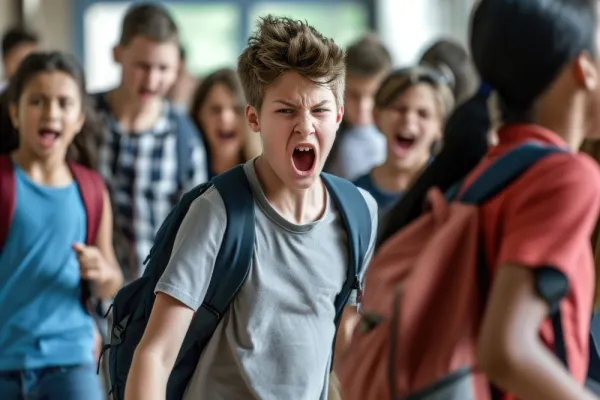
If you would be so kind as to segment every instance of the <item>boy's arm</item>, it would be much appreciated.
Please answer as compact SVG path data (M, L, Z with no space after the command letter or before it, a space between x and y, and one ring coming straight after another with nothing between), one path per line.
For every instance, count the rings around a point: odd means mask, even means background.
M217 191L211 188L192 203L177 233L170 260L156 287L157 295L148 324L141 341L136 349L133 362L128 377L126 387L126 400L165 399L168 379L195 311L200 307L207 291L224 234L227 222L224 204Z
M597 399L571 376L554 354L541 340L539 334L539 325L548 317L549 307L535 290L534 274L531 268L512 264L506 264L499 267L499 271L495 277L492 291L488 302L487 309L478 344L478 357L479 365L486 374L488 378L501 388L509 391L518 398L524 400L533 400L537 399L554 400L572 399L577 400Z
M125 395L125 400L164 400L168 379L175 363L178 354L192 319L194 311L179 301L168 295L158 292L149 321L143 337L136 350L127 380Z

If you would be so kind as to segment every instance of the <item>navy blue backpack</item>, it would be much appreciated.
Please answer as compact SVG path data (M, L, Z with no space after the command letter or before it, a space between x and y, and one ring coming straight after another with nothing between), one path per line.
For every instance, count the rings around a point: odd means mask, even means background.
M115 298L113 305L113 324L110 334L110 343L104 347L109 350L109 371L112 393L115 400L123 400L126 381L136 347L141 339L149 319L155 297L154 290L168 263L177 232L192 202L209 188L214 185L223 199L227 215L227 226L204 302L195 315L183 343L167 385L167 400L177 400L181 399L200 358L201 353L248 275L255 243L255 224L254 199L251 188L242 166L240 165L187 192L169 214L158 231L154 244L146 261L146 267L143 276L122 288ZM349 263L346 282L335 300L336 316L336 326L353 289L359 289L359 276L370 242L372 223L368 207L361 193L353 184L345 180L323 173L322 177L332 198L340 211L348 233Z

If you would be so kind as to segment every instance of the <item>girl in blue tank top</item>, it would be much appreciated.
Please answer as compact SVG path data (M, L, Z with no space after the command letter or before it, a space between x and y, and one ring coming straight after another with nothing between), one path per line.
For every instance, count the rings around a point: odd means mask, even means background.
M19 134L19 147L4 162L3 174L13 174L14 188L1 187L0 196L15 196L12 210L0 209L0 221L10 221L4 240L0 247L0 395L3 400L31 399L58 400L101 400L102 393L96 372L94 350L95 324L82 303L83 280L88 282L92 297L110 299L122 285L122 276L112 248L112 212L106 189L99 190L101 215L94 243L86 245L87 215L79 184L75 181L72 164L67 163L67 157L77 154L78 160L90 160L83 145L89 139L85 124L85 92L83 72L77 62L68 56L55 52L33 54L24 60L10 84L10 113L12 122Z

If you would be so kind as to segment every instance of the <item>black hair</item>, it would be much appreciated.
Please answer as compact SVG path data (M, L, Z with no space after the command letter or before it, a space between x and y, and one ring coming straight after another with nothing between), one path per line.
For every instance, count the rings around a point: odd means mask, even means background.
M18 46L24 44L37 44L39 40L37 34L22 27L15 27L5 31L2 40L2 55L5 56L13 49Z
M498 92L503 122L531 122L535 102L542 93L549 88L562 69L581 52L586 51L595 56L595 42L597 19L596 14L597 0L529 0L525 1L505 0L482 0L474 13L471 26L471 47L474 62L482 79Z
M7 95L8 104L18 104L21 95L32 78L41 73L62 72L72 77L79 87L82 104L82 111L85 116L85 122L80 133L76 135L68 150L67 157L87 167L95 169L97 165L97 157L96 150L101 131L99 122L92 109L91 101L85 90L85 76L82 68L75 58L67 54L57 51L45 53L34 53L25 58L10 82Z
M434 160L417 179L397 204L393 206L383 218L378 239L378 247L395 234L420 216L423 212L427 193L432 187L436 187L445 193L451 186L460 181L479 163L486 153L488 148L488 134L491 124L487 104L490 91L483 85L473 97L456 108L446 124L444 135L444 145L441 151Z
M444 38L438 40L426 49L422 55L420 60L420 64L429 66L436 69L446 77L453 92L457 104L460 104L472 97L477 90L479 83L479 79L471 59L466 49L459 43L450 39Z

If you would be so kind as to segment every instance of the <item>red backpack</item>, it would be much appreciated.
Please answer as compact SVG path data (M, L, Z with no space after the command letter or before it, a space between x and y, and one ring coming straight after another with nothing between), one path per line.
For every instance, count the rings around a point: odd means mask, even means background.
M489 275L481 238L479 205L494 196L516 179L538 160L561 149L528 143L507 153L483 172L476 181L457 196L459 184L448 195L450 201L435 187L428 194L429 211L389 239L376 254L366 274L360 321L338 372L344 400L486 400L500 396L483 375L477 371L476 348L479 329L489 285ZM567 287L545 279L539 294L552 305L558 304ZM565 362L566 358L558 307L553 307L557 356ZM550 274L551 280L557 276Z
M86 213L86 236L85 243L88 245L95 245L103 211L104 195L104 190L105 186L102 178L98 173L74 162L69 162L69 167L78 186L79 190ZM8 156L3 154L0 158L0 211L0 251L5 243L10 227L16 204L16 184L12 159ZM82 303L87 306L91 293L88 282L82 282Z

